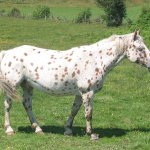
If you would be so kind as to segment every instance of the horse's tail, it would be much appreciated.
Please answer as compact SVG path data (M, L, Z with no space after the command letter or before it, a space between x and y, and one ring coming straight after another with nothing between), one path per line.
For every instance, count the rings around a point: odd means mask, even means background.
M10 98L15 99L13 98L17 99L16 98L18 99L19 98L17 94L16 89L9 83L8 83L2 74L1 68L1 64L2 60L5 55L6 52L5 51L1 51L0 54L0 90L4 92L5 94L6 92L6 95Z

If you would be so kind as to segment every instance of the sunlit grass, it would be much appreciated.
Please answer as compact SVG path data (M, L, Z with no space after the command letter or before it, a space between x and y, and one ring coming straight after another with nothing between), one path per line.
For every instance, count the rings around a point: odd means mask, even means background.
M19 102L14 101L11 113L11 120L12 126L17 133L11 137L7 137L3 126L4 120L3 101L4 97L1 95L0 108L0 149L21 150L37 149L58 150L87 150L87 149L91 150L95 149L99 150L118 149L120 150L125 149L141 149L148 150L150 146L150 106L149 102L150 92L150 74L146 69L136 64L131 63L126 59L109 73L105 80L103 89L95 95L93 118L93 125L94 131L100 135L100 140L94 142L89 140L90 138L85 135L85 126L84 109L82 107L74 121L73 133L73 137L67 137L63 135L64 129L64 125L70 112L74 96L51 96L36 90L34 91L33 102L33 110L39 123L46 135L36 135L30 126L29 120L23 107L21 101ZM4 17L0 17L0 50L4 49L6 50L20 45L27 44L34 45L40 47L62 50L65 50L75 46L90 44L114 34L125 34L131 32L130 28L124 25L118 28L108 28L101 24L76 24L69 22L56 22L40 20L10 18ZM150 47L150 42L149 40L150 36L149 31L144 31L142 34L146 40L146 44Z

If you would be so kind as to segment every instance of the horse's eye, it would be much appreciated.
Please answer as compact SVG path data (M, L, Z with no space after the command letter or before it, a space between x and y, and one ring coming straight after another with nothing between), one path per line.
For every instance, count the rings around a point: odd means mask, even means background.
M144 46L140 46L138 49L140 50L138 51L142 51L146 48Z

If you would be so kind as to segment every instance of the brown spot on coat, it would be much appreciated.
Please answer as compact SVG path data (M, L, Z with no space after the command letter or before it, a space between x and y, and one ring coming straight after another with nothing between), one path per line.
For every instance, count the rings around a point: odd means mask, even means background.
M58 76L59 75L55 74L55 80L58 80Z
M71 57L73 55L73 51L70 55Z
M90 78L88 81L88 84L92 83L91 82Z
M25 53L23 54L26 56L29 54Z
M96 72L98 73L99 72L99 68L96 68L95 71Z
M72 59L68 59L69 63Z
M90 63L89 62L89 61L90 60L86 61L86 64Z
M23 62L23 59L20 59L21 62Z
M77 70L77 74L80 74L80 70Z
M37 72L38 68L37 66L35 69L35 72Z
M34 74L36 75L36 80L40 79L39 78L39 74L38 73Z
M58 85L58 83L56 82L53 84Z
M35 65L32 63L31 63L30 62L31 66Z
M72 73L72 78L75 77L75 72Z
M92 85L90 78L88 81L89 86L88 87L88 91Z
M12 63L10 61L8 65L10 67Z
M68 81L66 81L65 84L66 87L68 85Z
M68 69L66 66L64 70L66 73Z
M65 76L63 73L62 77L64 78Z

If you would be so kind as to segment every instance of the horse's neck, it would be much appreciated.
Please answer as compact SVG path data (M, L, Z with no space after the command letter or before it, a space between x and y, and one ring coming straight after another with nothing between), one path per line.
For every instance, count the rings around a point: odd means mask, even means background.
M101 65L104 69L106 73L107 72L109 71L114 67L123 59L125 55L124 56L124 51L122 50L117 50L121 47L116 46L112 43L111 42L110 46L105 45L107 46L103 48L105 49L99 50L99 55L98 53L100 60ZM101 47L98 48L101 49ZM100 46L102 46L101 44Z

